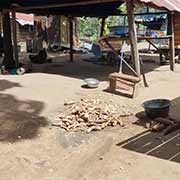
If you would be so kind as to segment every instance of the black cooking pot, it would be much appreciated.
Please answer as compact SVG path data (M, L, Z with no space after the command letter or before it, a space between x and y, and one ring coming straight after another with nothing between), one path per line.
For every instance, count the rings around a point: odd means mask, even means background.
M143 103L143 106L145 110L146 114L149 118L165 117L168 117L169 113L170 105L170 100L166 99L153 99L155 100L150 100Z

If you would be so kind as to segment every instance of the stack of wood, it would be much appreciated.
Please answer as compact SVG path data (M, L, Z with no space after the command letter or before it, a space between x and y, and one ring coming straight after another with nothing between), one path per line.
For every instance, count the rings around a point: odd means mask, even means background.
M155 118L155 119L151 121L146 123L146 128L150 129L151 131L162 132L163 130L163 134L166 135L171 134L169 133L173 132L177 130L180 130L180 121L175 120L175 119L170 118L166 118L158 117L160 118Z
M125 109L125 107L118 108L118 106L107 104L100 100L90 99L92 100L84 99L79 100L81 101L75 102L69 102L64 104L65 108L63 112L60 115L56 122L55 122L51 125L60 127L66 130L67 131L78 131L80 130L85 131L89 133L92 131L99 131L103 129L108 126L113 126L120 125L122 128L124 125L124 121L132 115L130 112Z

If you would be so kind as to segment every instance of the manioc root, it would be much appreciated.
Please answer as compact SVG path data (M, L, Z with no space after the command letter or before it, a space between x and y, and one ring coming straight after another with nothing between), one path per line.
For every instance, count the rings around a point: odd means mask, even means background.
M92 131L98 131L102 130L102 127L98 126L93 126L89 128L88 127L87 133L90 133Z
M120 107L123 109L119 109L118 106L104 103L103 101L96 99L86 100L88 99L80 99L82 100L76 102L72 101L64 103L65 108L58 119L58 122L51 125L56 126L63 128L67 131L75 131L79 129L83 129L89 133L92 131L99 131L107 127L108 126L114 126L112 127L119 125L122 127L124 126L123 120L133 115L130 112L123 108L124 106Z

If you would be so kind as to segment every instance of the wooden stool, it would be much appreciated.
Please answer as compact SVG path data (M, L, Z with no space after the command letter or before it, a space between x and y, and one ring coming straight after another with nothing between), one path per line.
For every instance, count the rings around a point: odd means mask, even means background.
M137 96L137 91L139 84L139 83L141 80L140 78L133 76L120 73L115 73L117 72L110 74L109 77L110 84L109 89L110 92L115 93L117 92L121 94L132 98L136 96Z

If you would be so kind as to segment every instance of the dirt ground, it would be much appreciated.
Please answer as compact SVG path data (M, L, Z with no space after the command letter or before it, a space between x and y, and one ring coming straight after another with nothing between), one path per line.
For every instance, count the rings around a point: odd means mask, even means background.
M108 86L107 78L109 73L115 71L118 67L99 65L82 61L88 57L76 55L74 64L67 61L67 57L63 56L53 57L53 63L40 65L39 66L33 65L33 73L26 74L22 76L8 75L0 75L0 82L0 164L1 180L8 180L88 180L162 180L180 180L180 168L179 164L180 160L180 139L178 131L162 140L168 142L168 147L164 145L157 150L156 147L159 147L161 139L159 134L147 133L143 127L133 124L129 124L123 128L119 127L112 128L108 128L100 132L93 132L89 134L81 132L71 133L67 133L62 130L51 125L62 109L63 104L65 100L76 100L85 97L101 99L108 103L127 106L134 114L139 113L143 110L141 104L146 100L153 98L168 98L172 100L171 115L173 118L180 119L179 111L180 95L180 65L176 64L176 72L171 72L168 65L160 67L157 63L150 63L146 62L144 68L149 86L149 88L141 88L139 96L135 99L131 99L116 95L111 94L104 91ZM82 88L83 79L88 77L95 77L101 81L98 89L88 89ZM136 139L131 143L125 140L133 137Z

